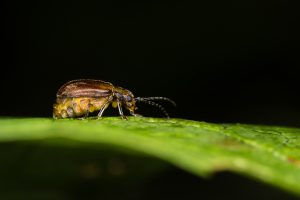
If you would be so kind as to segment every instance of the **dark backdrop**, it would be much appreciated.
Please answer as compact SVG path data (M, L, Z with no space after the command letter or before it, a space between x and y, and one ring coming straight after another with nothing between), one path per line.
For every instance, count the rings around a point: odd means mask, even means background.
M129 89L137 96L167 96L172 98L179 104L177 109L167 107L173 117L185 118L213 122L234 122L289 125L300 126L299 83L297 56L295 52L298 40L298 36L292 32L297 23L296 13L287 1L273 0L255 1L251 0L241 1L221 1L175 2L169 3L146 1L129 2L125 1L22 1L4 1L2 7L2 24L3 32L1 47L3 51L1 62L1 115L18 116L51 116L52 107L57 89L67 81L79 78L91 78L105 80ZM140 106L140 112L146 115L157 116L155 108L151 109L146 106Z

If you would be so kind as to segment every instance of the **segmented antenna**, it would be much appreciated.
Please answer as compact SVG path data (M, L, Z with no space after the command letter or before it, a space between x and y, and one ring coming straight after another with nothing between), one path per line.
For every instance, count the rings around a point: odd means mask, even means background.
M175 107L176 107L176 103L172 100L166 97L138 97L135 99L140 100L161 100L166 101L170 103Z
M164 107L159 104L156 103L145 99L146 98L141 98L137 97L136 100L140 102L143 102L156 107L160 109L165 115L168 119L170 118L168 113L167 112Z

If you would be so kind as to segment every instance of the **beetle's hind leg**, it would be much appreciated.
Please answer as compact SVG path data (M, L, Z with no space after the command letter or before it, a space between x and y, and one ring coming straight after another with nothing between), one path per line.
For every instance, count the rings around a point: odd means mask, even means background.
M88 118L89 114L90 108L92 105L89 101L87 108L87 109L85 113L85 118Z
M89 111L90 105L89 103L86 111L85 110L84 116L77 118L80 120L84 120L88 118L89 114Z

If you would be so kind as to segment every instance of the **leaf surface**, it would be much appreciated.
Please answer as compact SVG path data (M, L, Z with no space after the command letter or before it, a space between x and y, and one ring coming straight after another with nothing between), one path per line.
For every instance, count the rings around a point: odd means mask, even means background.
M216 124L201 122L178 119L138 118L131 117L127 120L112 117L110 118L79 120L74 119L56 120L46 118L0 119L0 142L3 143L21 141L33 141L37 142L60 141L60 145L64 145L68 141L72 141L76 145L86 144L91 149L109 145L110 149L132 150L138 153L154 157L170 163L178 167L200 176L205 177L209 176L218 171L232 171L281 188L287 191L300 195L300 129L280 127L233 124Z

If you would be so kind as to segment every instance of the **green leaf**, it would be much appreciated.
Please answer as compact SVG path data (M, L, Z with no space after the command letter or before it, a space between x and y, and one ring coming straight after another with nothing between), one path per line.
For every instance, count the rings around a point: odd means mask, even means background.
M76 146L85 145L92 150L106 146L112 151L116 149L126 152L132 150L139 154L161 159L202 177L207 177L218 171L232 171L281 188L296 194L300 196L300 129L280 127L233 124L215 124L178 119L137 118L131 117L126 121L118 118L109 118L81 120L72 119L58 120L43 118L13 119L0 119L0 140L1 144L20 141L24 142L51 143L60 146Z

